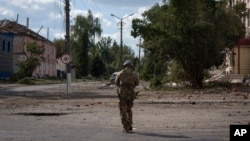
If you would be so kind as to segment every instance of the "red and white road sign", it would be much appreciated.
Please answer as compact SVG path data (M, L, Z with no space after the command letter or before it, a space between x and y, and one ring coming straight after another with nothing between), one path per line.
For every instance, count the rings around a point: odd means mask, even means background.
M63 56L62 54L61 61L65 64L69 64L71 62L71 58L68 54L64 54Z

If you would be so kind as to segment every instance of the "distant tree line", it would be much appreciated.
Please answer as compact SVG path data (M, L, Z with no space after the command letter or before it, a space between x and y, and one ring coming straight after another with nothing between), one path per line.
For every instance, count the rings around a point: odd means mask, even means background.
M119 70L119 50L120 46L114 39L114 41L109 37L102 37L101 34L102 32L101 25L98 18L94 18L92 13L89 9L87 16L83 16L79 15L76 18L75 23L73 27L73 33L71 36L71 54L73 59L72 62L75 68L76 72L76 78L82 78L88 76L92 76L96 78L102 78L100 77L106 78L110 76L114 72ZM57 48L57 57L59 57L66 52L65 43L65 39L55 39L54 42ZM123 47L123 60L129 59L133 60L135 59L134 52L129 46L125 45Z

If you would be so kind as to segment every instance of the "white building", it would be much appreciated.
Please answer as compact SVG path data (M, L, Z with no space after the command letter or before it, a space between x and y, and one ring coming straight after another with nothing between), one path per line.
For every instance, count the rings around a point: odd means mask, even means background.
M250 0L229 0L229 5L232 6L236 5L238 1L239 2L244 2L246 3L247 13L246 17L242 18L242 22L245 23L246 31L246 33L245 38L242 39L238 41L237 45L235 45L233 49L231 54L227 54L230 55L230 58L228 62L233 62L228 64L228 66L233 68L232 73L235 74L248 76L250 73L250 51Z

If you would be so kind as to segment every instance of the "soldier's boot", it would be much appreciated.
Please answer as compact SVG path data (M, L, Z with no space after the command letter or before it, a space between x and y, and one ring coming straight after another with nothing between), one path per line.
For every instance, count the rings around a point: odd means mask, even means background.
M128 127L124 127L123 132L125 133L129 133L129 128Z
M128 123L126 118L122 118L123 130L124 133L128 133L129 131Z
M132 125L131 127L128 128L129 131L132 131L133 129Z
M128 127L129 131L132 131L133 130L132 123L133 125L132 118L132 111L129 111L128 114L128 119L129 117L128 122Z
M133 129L131 120L130 122L129 120L127 126L128 128L128 130L131 134L133 130Z
M133 130L132 123L130 120L128 123L128 130L131 131Z

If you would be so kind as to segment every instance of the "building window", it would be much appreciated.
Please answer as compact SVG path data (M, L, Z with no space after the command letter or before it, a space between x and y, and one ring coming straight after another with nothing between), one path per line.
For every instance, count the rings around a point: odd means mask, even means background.
M9 54L10 52L10 41L8 41L8 47L7 50Z
M5 49L5 40L3 40L2 43L2 50L4 53Z

